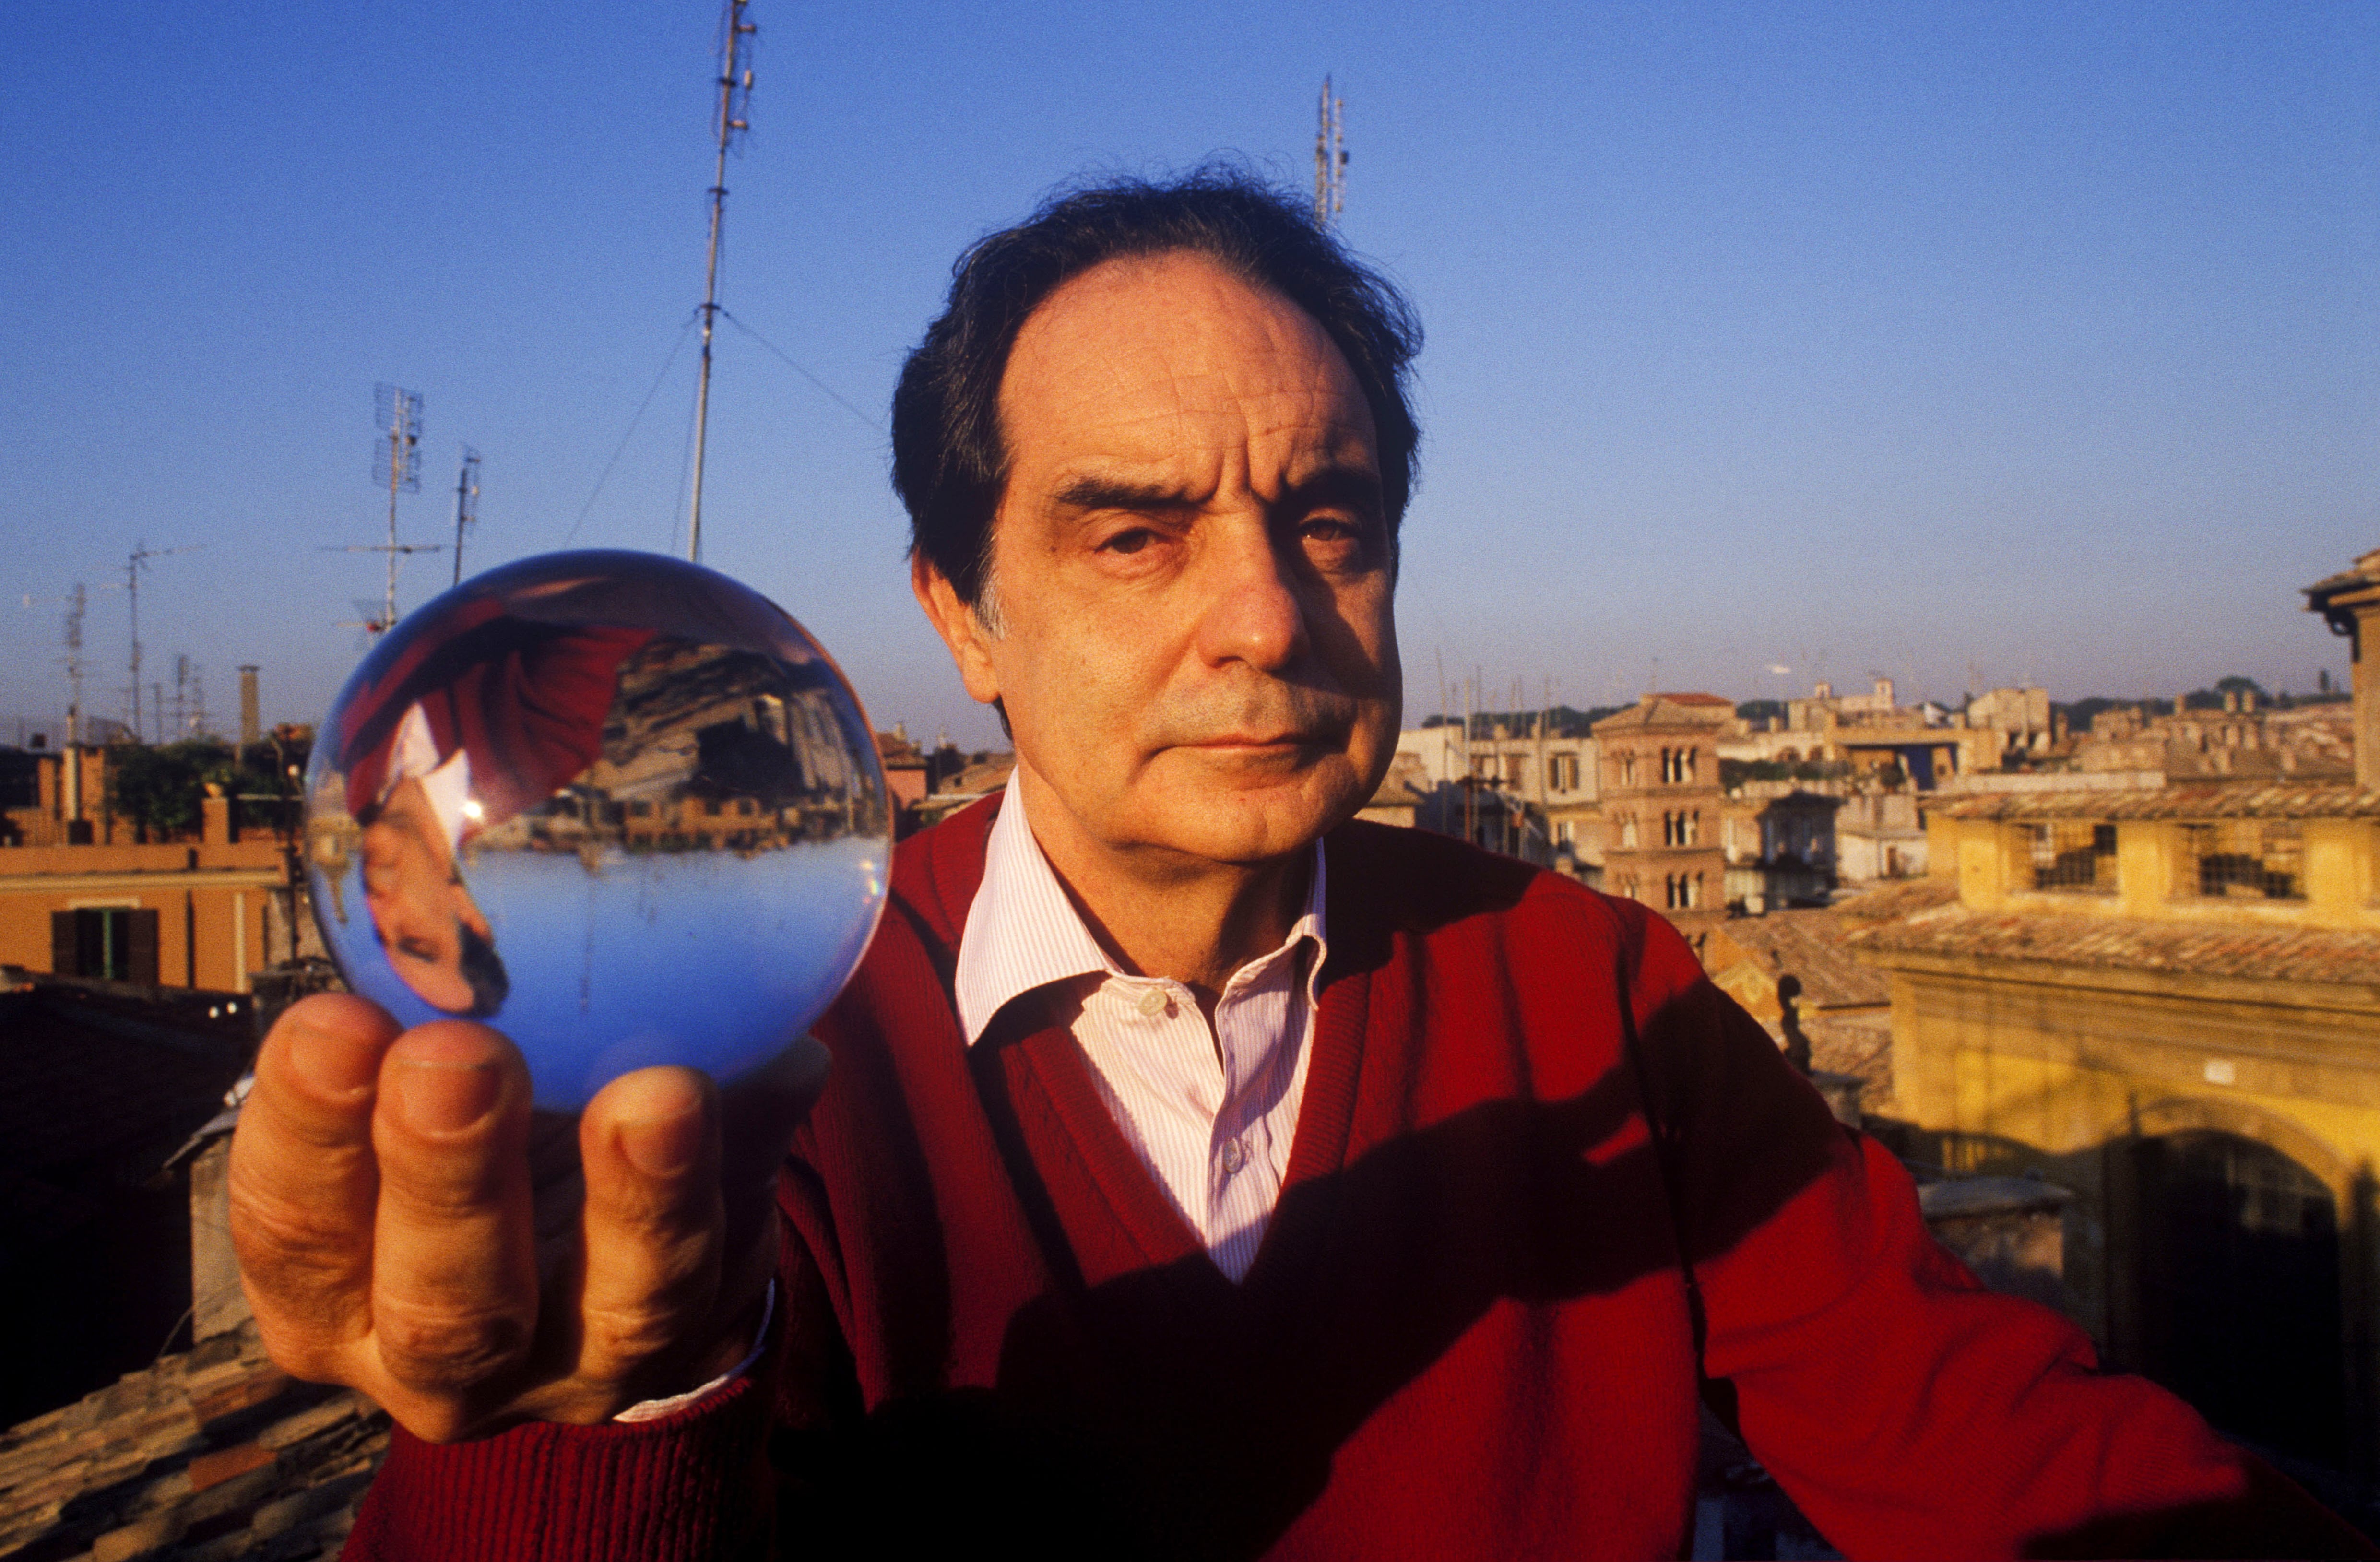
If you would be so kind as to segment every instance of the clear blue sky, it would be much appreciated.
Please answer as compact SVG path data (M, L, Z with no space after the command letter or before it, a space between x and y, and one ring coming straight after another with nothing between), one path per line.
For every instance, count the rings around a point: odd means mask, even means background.
M1399 607L1412 721L1437 708L1437 665L1586 706L1660 684L1756 697L1887 671L1934 696L2029 675L2062 696L2170 692L2236 672L2299 691L2345 660L2294 592L2380 542L2380 6L2349 3L1629 6L754 3L761 31L751 137L732 169L722 299L737 318L869 415L856 418L731 326L715 379L705 558L783 601L837 653L879 723L992 741L908 599L879 420L902 354L936 306L956 250L1084 170L1162 171L1227 151L1307 186L1318 83L1336 72L1354 155L1344 235L1411 291L1429 333L1417 384L1427 439ZM377 559L323 549L378 537L385 506L369 480L373 382L395 380L427 397L424 485L401 511L409 539L441 540L461 442L486 458L476 566L565 544L673 548L693 393L691 341L670 358L699 295L716 8L708 0L362 7L131 0L104 11L13 7L0 76L0 742L64 707L56 598L88 581L91 711L121 709L124 556L136 543L208 546L157 563L141 597L151 676L197 658L218 718L233 713L237 663L263 665L268 719L313 719L358 652L350 599L378 597ZM407 570L400 602L418 606L449 567L436 555ZM591 507L589 496L657 376L661 387Z

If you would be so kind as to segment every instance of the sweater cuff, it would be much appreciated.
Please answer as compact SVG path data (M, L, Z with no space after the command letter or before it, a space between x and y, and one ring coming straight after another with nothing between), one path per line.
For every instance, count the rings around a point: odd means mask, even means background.
M389 1456L360 1509L345 1555L352 1562L443 1557L463 1562L516 1562L543 1557L626 1562L633 1558L688 1562L756 1551L771 1527L772 1496L765 1462L769 1394L764 1381L744 1375L688 1408L655 1420L582 1426L534 1422L483 1439L447 1445L429 1445L398 1427L393 1433Z

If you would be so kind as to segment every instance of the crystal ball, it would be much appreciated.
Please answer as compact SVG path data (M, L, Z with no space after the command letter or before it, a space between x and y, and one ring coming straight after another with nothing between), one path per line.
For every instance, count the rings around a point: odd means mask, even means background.
M652 1064L688 1064L726 1084L783 1054L831 1003L863 955L886 900L892 817L871 730L849 685L823 648L780 608L741 584L698 565L648 553L589 550L536 557L494 569L435 599L384 635L347 682L318 733L307 778L304 852L316 919L346 985L408 1027L443 1017L474 1017L504 1032L526 1056L540 1108L574 1112L613 1076Z

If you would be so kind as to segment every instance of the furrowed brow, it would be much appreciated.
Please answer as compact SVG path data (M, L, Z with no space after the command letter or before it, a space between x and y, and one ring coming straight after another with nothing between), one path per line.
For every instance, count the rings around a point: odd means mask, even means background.
M1057 491L1054 499L1059 506L1081 512L1117 511L1137 514L1158 514L1182 510L1190 501L1178 489L1098 477L1087 477L1071 482Z
M1332 466L1312 476L1296 485L1287 497L1287 503L1300 509L1318 504L1340 504L1377 517L1385 511L1384 489L1377 474L1359 466Z

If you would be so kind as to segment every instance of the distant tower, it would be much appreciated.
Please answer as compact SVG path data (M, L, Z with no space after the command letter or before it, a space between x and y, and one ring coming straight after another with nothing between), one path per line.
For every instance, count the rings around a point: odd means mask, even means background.
M243 664L238 669L240 676L240 741L244 748L261 741L259 687L259 667L254 664Z
M723 212L725 160L735 136L748 129L748 104L753 78L748 63L750 41L758 27L743 18L748 0L727 0L722 42L716 127L717 155L708 243L706 297L701 308L702 333L692 470L687 558L699 562L701 515L707 430L707 406L712 359L718 261Z
M454 584L460 584L466 527L476 524L479 491L480 456L475 448L464 445L456 490Z
M1321 90L1315 155L1314 224L1326 230L1343 210L1343 196L1348 155L1343 146L1343 102L1334 95L1331 78L1327 75Z

